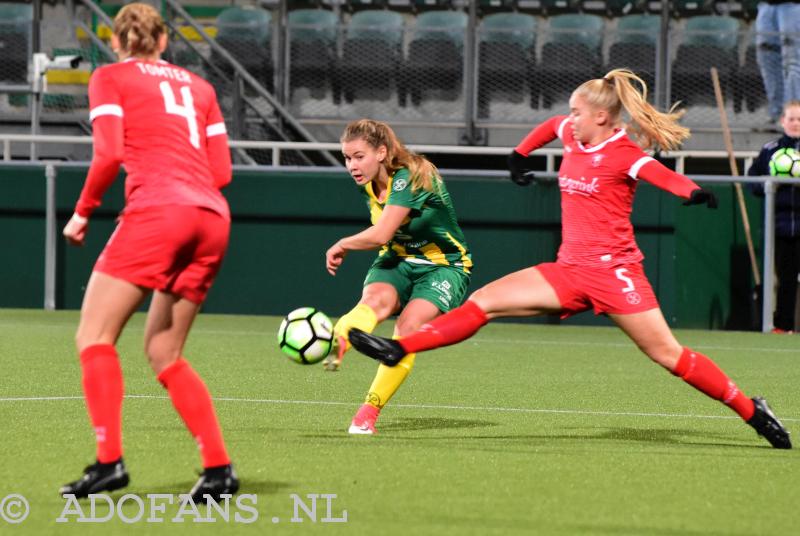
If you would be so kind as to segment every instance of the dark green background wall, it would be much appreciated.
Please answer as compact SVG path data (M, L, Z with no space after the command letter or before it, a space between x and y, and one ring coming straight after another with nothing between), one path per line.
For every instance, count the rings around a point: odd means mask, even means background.
M337 317L350 308L359 298L362 278L375 252L352 252L335 279L324 270L324 252L339 238L368 226L367 210L345 172L237 170L233 183L225 192L231 204L233 223L230 247L225 263L203 309L211 313L282 314L298 306L314 305ZM722 204L717 212L701 207L682 207L678 199L642 183L637 194L633 218L638 242L645 255L645 268L670 323L679 327L742 328L749 327L748 291L751 279L741 226L731 186L714 187ZM471 289L516 269L554 259L560 239L558 190L555 184L522 188L504 180L444 174L476 263ZM5 260L0 267L1 307L41 307L43 303L45 221L44 217L45 183L43 167L0 167L0 221L5 239ZM82 248L70 247L58 240L57 308L78 309L92 265L114 227L123 199L122 180L118 180L106 195L103 205L92 219L86 245ZM57 183L58 230L67 222L84 181L86 167L59 167ZM760 201L750 199L752 222L755 229L761 229ZM572 324L605 322L589 313L568 320Z

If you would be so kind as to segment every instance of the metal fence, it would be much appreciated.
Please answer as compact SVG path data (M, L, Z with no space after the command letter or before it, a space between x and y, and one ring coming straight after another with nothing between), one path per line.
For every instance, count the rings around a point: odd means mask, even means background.
M579 83L616 67L630 67L650 85L652 95L660 98L662 105L680 100L689 109L683 123L697 131L718 131L718 118L709 71L713 65L719 70L731 126L736 130L753 130L764 126L768 117L765 94L756 58L755 37L751 23L728 16L708 15L671 19L666 40L659 36L661 17L650 13L608 17L583 13L562 13L546 16L499 11L474 19L467 9L411 12L371 9L348 13L323 9L293 9L284 16L279 10L233 8L239 15L219 18L210 25L216 32L216 40L274 100L240 82L213 45L187 36L196 33L185 16L170 8L172 39L167 59L210 79L215 85L235 138L275 140L280 106L305 125L341 122L365 116L426 126L526 127L555 113L567 112L569 92ZM29 116L27 95L3 91L3 85L30 83L31 19L24 14L0 20L0 41L4 51L0 63L0 114ZM48 46L43 52L81 54L89 69L108 60L97 42L98 16L80 4L71 12L72 21L41 22L40 33L52 36L64 35L66 47ZM52 84L41 100L44 113L87 116L86 79L73 73L74 83ZM655 95L658 87L665 88L662 96ZM662 67L659 56L668 59Z

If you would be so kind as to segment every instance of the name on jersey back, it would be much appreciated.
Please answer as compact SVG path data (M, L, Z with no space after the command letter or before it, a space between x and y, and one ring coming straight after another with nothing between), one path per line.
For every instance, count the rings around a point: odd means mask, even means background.
M191 77L188 72L171 66L137 62L136 64L142 74L146 74L187 83L192 83Z

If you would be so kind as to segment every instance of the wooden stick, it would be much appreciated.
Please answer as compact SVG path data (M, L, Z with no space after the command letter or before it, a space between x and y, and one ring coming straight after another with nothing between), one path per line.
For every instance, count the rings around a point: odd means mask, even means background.
M725 147L728 154L729 163L732 176L739 177L738 167L735 159L730 131L718 74L717 69L712 66L711 74L717 105L719 111ZM750 224L741 184L737 182L734 185L741 215L750 259L754 282L757 287L761 284L760 272L755 254Z

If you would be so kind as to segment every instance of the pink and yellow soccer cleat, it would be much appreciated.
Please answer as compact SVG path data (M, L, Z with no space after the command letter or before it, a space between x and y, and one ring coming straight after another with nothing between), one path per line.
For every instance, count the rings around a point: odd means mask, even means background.
M380 409L369 404L363 404L354 417L348 430L349 434L360 435L372 435L377 434L375 427L375 423L380 413Z

